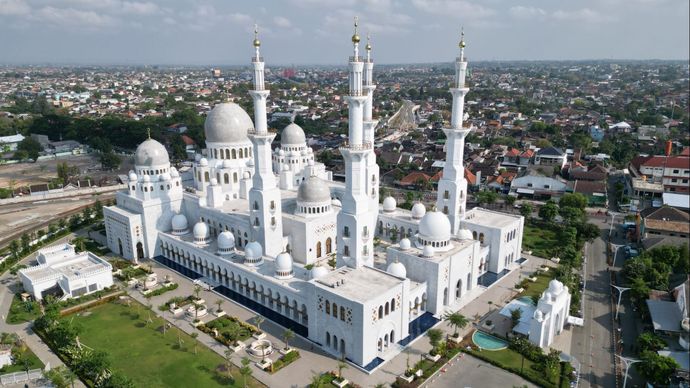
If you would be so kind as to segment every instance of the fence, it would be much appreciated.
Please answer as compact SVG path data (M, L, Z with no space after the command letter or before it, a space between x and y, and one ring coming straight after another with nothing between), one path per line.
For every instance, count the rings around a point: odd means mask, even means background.
M33 380L39 379L43 377L43 371L40 369L34 369L27 372L16 372L0 375L0 384L7 385L16 384Z

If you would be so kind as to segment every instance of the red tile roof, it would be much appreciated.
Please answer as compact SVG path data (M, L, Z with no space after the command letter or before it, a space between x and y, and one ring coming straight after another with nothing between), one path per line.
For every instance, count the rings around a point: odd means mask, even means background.
M673 156L669 157L663 156L654 156L641 164L641 166L650 167L658 167L677 168L681 168L690 169L690 158L685 156Z
M408 185L415 184L420 180L427 181L428 181L432 178L430 176L421 172L412 172L400 180L400 184Z

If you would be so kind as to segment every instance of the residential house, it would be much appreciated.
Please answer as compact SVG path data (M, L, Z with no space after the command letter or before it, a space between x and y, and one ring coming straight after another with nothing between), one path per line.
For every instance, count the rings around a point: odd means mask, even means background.
M534 164L541 166L555 166L560 167L560 170L564 168L567 161L567 155L564 151L559 148L553 147L549 147L538 150L534 159Z
M552 176L547 172L546 174L539 169L533 167L526 170L524 175L513 179L511 185L510 192L516 194L520 197L525 197L537 199L548 199L554 197L560 197L566 192L567 182L559 176Z
M19 133L14 135L6 136L0 136L0 152L12 152L17 150L18 144L22 142L25 137Z
M566 192L571 193L579 193L585 196L588 200L588 205L595 207L608 207L607 192L607 185L605 181L572 180L567 183Z
M640 212L641 222L641 236L644 238L652 236L676 236L686 238L690 235L690 214L681 210L672 207L664 206L660 208L649 208L645 209Z
M690 193L690 147L686 147L680 155L674 156L642 156L634 158L631 164L631 171L638 177L649 182L659 183L663 185L664 192L673 192Z

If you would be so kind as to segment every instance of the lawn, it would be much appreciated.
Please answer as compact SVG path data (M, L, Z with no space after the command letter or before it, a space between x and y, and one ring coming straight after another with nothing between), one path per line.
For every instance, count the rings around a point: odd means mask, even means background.
M510 372L518 374L522 370L523 377L535 383L545 386L551 386L556 387L561 377L555 375L556 381L551 381L545 380L546 377L543 371L534 369L535 363L524 357L524 366L522 365L523 359L522 355L510 349L505 349L497 351L479 351L473 350L468 352L479 358L493 363Z
M15 294L12 300L10 308L6 320L7 323L12 324L17 324L32 321L41 315L40 307L38 302L32 301L23 302L18 294Z
M23 346L23 350L24 354L27 364L15 364L7 365L1 368L0 369L0 374L16 372L24 371L27 369L31 370L34 369L41 369L45 366L41 361L29 348L24 345L13 344L13 351L17 350L17 346Z
M532 297L535 295L540 297L543 292L547 289L549 283L553 278L553 268L546 273L543 273L537 276L536 282L526 281L527 288L521 293L516 297L524 297L522 296Z
M64 319L72 319L84 329L79 337L81 343L98 350L103 350L109 353L113 368L120 371L132 379L137 387L218 387L227 386L242 387L242 380L238 368L233 366L231 372L239 381L229 379L225 371L225 362L223 358L186 334L182 333L182 347L178 343L178 329L173 327L164 336L161 330L163 321L151 313L154 323L147 325L145 321L149 316L146 308L135 302L130 307L116 303L109 303L95 307L82 314L70 316ZM263 385L252 378L247 386L258 387ZM197 355L194 350L196 342Z
M534 256L550 259L553 255L551 254L554 249L558 249L559 243L556 231L549 229L545 229L526 224L524 225L523 246L523 250L530 250Z

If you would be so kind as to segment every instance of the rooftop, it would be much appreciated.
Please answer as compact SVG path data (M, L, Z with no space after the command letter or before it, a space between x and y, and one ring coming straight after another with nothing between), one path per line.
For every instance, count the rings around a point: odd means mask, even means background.
M466 212L466 220L471 223L484 226L502 228L510 225L522 217L519 215L515 215L489 210L478 207L476 207Z
M342 267L316 280L315 283L321 287L349 299L362 303L374 299L404 281L386 273L387 272L364 266L359 268Z

